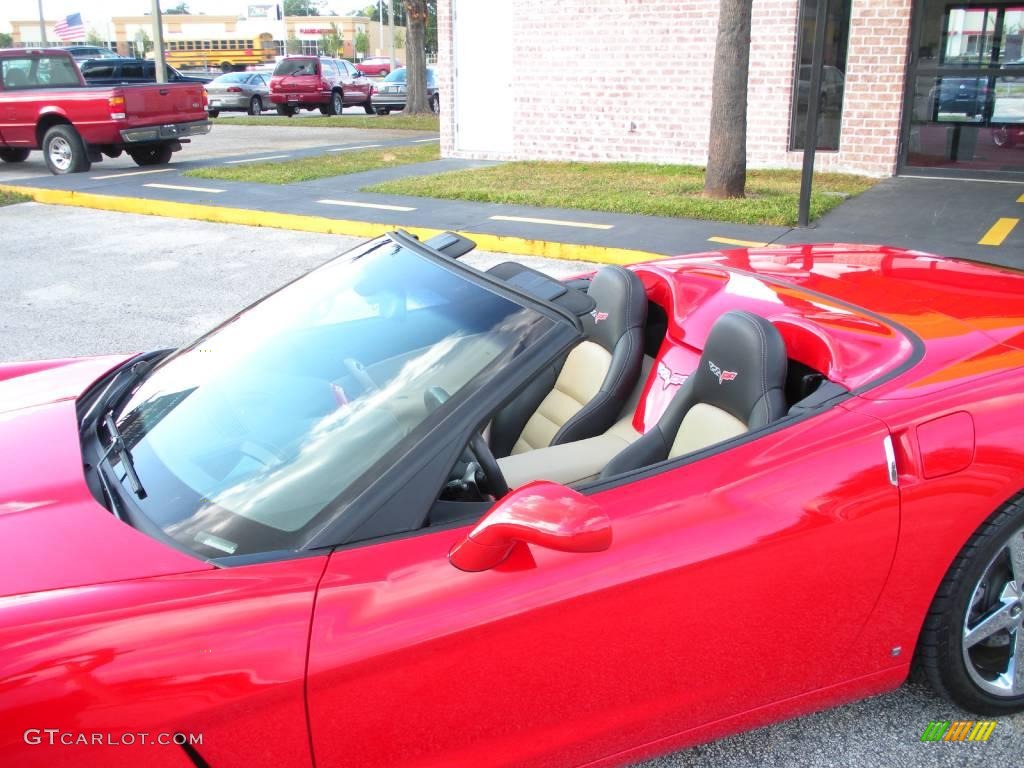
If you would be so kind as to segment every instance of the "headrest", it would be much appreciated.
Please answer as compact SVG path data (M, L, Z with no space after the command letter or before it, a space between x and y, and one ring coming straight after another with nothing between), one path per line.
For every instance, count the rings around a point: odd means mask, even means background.
M762 426L784 415L784 389L787 372L787 352L780 333L768 320L745 311L729 311L720 316L712 327L696 370L690 378L694 400L720 408L744 422L751 429Z
M582 320L588 339L599 344L609 351L613 351L618 341L628 330L644 326L647 314L647 298L641 281L634 272L619 266L607 266L596 272L587 293L594 301L596 307Z

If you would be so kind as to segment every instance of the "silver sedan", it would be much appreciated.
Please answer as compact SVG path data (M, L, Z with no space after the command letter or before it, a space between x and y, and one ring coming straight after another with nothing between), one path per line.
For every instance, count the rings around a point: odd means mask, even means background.
M372 96L372 106L378 115L385 115L392 111L399 111L405 108L407 88L406 79L407 70L403 67L392 72L382 80L375 84ZM427 70L427 98L431 109L435 114L439 113L440 106L438 84L435 69L428 65Z
M217 77L205 86L209 101L208 110L210 117L217 117L221 111L244 111L251 115L258 115L266 109L271 108L269 88L269 76L259 72L231 72Z

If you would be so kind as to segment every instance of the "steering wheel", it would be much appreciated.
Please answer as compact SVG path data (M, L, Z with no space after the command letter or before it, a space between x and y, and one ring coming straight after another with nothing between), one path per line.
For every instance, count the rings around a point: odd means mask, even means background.
M499 499L508 494L510 489L498 463L481 432L477 431L472 436L467 447L473 459L479 466L483 477L477 479L477 485L481 491L487 492ZM450 397L446 390L437 386L432 386L424 392L424 402L428 412L433 412Z
M348 357L343 360L344 365L348 371L363 389L364 393L368 394L378 391L379 387L370 375L363 364L354 358Z

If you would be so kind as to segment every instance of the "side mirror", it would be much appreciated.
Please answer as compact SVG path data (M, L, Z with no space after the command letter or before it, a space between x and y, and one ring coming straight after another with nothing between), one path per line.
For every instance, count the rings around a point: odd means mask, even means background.
M450 563L461 570L473 572L487 570L505 561L515 548L530 544L563 552L596 552L609 549L612 541L612 531L608 515L591 499L569 488L547 481L539 481L525 485L503 498L449 554Z

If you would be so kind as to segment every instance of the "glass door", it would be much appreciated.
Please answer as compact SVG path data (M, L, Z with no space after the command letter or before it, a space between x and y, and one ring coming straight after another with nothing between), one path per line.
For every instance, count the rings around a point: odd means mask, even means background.
M1024 173L1024 3L943 2L939 0L920 0L916 12L916 43L908 85L909 124L905 138L904 167Z

